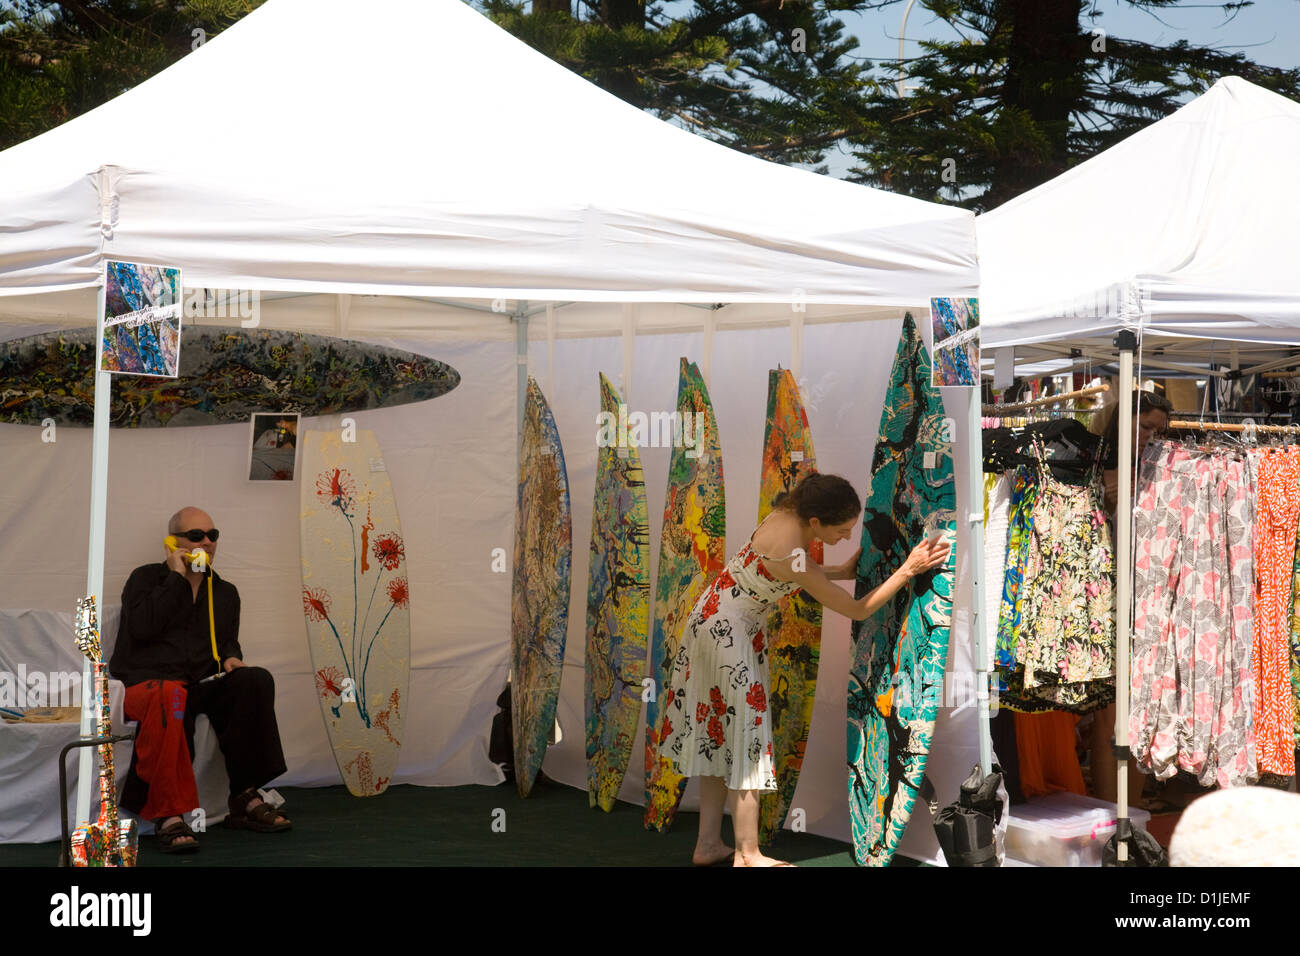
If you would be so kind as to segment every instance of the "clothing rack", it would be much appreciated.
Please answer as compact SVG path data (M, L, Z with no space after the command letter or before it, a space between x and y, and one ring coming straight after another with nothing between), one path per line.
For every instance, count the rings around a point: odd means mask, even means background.
M981 409L984 416L1001 417L1006 413L1013 413L1017 411L1056 405L1077 399L1102 394L1109 391L1109 385L1103 384L1066 393L1058 394L1024 402L986 405ZM1096 411L1096 408L1077 408L1068 411L1088 412Z
M1229 432L1240 432L1251 431L1267 433L1281 433L1286 432L1300 434L1300 424L1280 425L1258 425L1238 423L1226 423L1173 420L1168 423L1169 429Z

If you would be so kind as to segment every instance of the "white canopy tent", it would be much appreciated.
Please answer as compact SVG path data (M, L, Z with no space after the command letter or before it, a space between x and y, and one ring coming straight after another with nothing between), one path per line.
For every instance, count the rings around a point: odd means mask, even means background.
M1284 171L1300 145L1300 104L1230 76L1181 109L1047 183L978 218L981 272L981 303L984 347L1104 336L1123 327L1149 334L1260 343L1300 343L1300 275L1294 267L1294 224L1300 214L1300 195L1285 186Z
M585 787L581 716L587 540L595 465L596 370L615 376L633 408L673 408L678 355L702 359L711 381L727 469L729 551L750 531L756 513L765 370L781 363L803 375L821 468L864 479L902 314L909 307L923 320L929 296L977 294L972 215L745 157L647 116L536 53L457 0L376 0L361 19L343 0L272 0L174 66L98 109L0 155L0 177L13 185L0 205L0 318L6 337L92 324L104 258L181 265L186 287L259 292L261 327L331 334L433 354L461 371L462 386L434 402L355 415L382 442L402 515L412 596L411 708L397 782L448 785L499 781L485 738L508 667L510 576L490 572L492 549L512 544L517 355L529 362L554 405L570 471L575 547L566 669L559 714L566 739L549 753L544 771L563 782ZM289 784L323 785L338 779L319 718L298 605L297 489L245 483L246 426L120 432L113 435L103 590L110 605L132 567L158 558L159 524L178 506L195 502L213 513L224 531L218 565L241 588L245 653L275 672ZM25 465L0 497L0 525L11 545L0 559L0 608L68 608L86 589L80 546L95 523L85 490L92 436L68 428L34 454L38 429L0 424L0 456ZM845 838L843 740L848 622L832 618L825 627L822 688L800 796L810 831ZM974 761L974 701L945 710L931 767L942 794L953 794ZM643 452L656 543L668 449ZM958 603L950 671L970 672L968 603ZM908 834L914 856L938 853L927 825ZM622 798L640 802L640 761L634 757ZM957 587L965 595L973 571L963 560ZM240 327L206 312L186 320ZM48 549L54 527L74 548ZM336 427L334 416L304 422L304 427Z
M1088 362L1119 360L1119 460L1131 459L1131 404L1121 399L1133 389L1135 352L1140 376L1198 370L1207 378L1300 365L1300 273L1295 268L1294 224L1300 211L1300 196L1286 187L1283 173L1300 144L1300 104L1235 77L1226 77L1184 107L1070 171L978 218L984 348L1014 347L1016 359L1032 363L1067 354ZM1117 532L1117 684L1128 686L1132 573L1131 526L1133 470L1119 469ZM1119 695L1116 740L1127 745L1127 695ZM1119 761L1119 816L1127 816L1126 761Z

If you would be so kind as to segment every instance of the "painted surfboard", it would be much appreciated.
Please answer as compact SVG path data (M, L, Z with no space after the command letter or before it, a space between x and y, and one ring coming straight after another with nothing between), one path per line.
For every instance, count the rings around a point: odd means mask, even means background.
M303 607L316 690L335 761L351 794L362 797L383 793L391 780L399 759L409 680L410 639L409 588L399 514L379 443L373 433L363 429L352 434L336 431L307 431L301 440L303 479L300 484L300 522Z
M512 712L515 779L520 796L528 797L540 769L555 720L559 693L569 605L572 550L570 499L563 452L552 413L535 379L528 379L519 457L512 596Z
M647 706L645 826L660 831L670 826L687 781L673 771L671 760L659 756L658 747L661 728L660 693L667 686L680 643L682 629L701 593L725 566L725 504L720 443L712 406L698 367L682 358L680 367L677 412L682 442L674 441L665 504L657 578L651 652L651 675L655 692Z
M432 399L454 389L461 379L455 369L432 358L372 345L298 332L188 325L183 328L178 379L114 375L110 419L112 427L195 426L247 422L254 412L271 410L315 416L387 407ZM0 343L0 423L41 425L47 418L59 425L93 426L95 328L84 328L27 337Z
M760 842L769 843L783 827L796 788L811 724L819 658L822 618L822 604L799 590L781 600L764 629L768 651L768 695L777 791L762 794L760 817ZM771 511L778 497L791 491L804 476L816 470L815 454L808 420L792 372L787 369L770 370L758 517L760 523ZM808 559L820 565L823 560L823 543L816 539L809 548Z
M647 499L638 449L630 444L625 414L620 416L620 396L603 374L599 378L602 416L609 427L602 429L593 502L585 664L586 718L586 748L590 805L611 812L632 757L641 708L649 623L649 532Z
M924 773L942 692L951 620L955 560L955 497L951 437L945 426L941 393L931 385L931 361L911 315L907 314L890 376L868 486L855 596L860 598L885 581L924 537L942 533L951 547L946 565L917 578L871 618L853 624L847 712L847 740L849 803L855 861L863 865L888 865L910 817Z

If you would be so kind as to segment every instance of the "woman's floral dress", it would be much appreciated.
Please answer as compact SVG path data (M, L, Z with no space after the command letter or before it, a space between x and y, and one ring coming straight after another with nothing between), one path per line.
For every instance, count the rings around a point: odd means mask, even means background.
M671 761L680 776L720 776L731 790L776 790L766 687L768 683L768 650L763 629L774 606L799 585L773 578L763 564L762 557L747 543L703 593L686 622L661 711L663 719L659 734L659 755Z

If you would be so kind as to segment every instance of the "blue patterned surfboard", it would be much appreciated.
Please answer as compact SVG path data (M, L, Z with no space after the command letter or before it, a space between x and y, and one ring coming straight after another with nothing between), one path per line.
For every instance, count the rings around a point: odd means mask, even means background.
M889 381L867 491L855 597L861 597L884 582L924 537L942 533L951 546L946 564L915 579L872 617L853 625L847 713L847 750L850 816L855 859L861 865L888 865L910 817L924 773L942 692L951 620L955 560L955 497L951 437L944 425L944 410L939 391L931 385L931 362L911 314L907 314Z

